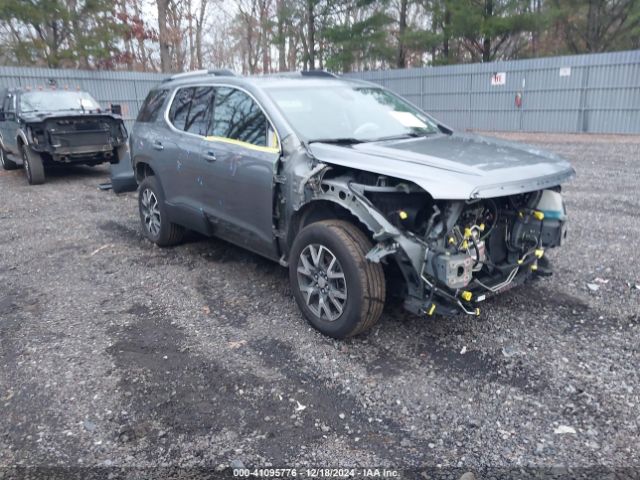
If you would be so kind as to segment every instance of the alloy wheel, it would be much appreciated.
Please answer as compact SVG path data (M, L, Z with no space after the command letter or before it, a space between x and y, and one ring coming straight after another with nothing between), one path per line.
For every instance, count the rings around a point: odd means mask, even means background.
M305 247L300 254L297 269L298 286L302 293L307 306L317 317L331 322L337 320L342 314L347 301L347 286L344 272L340 263L335 255L327 247L317 244L310 244Z
M29 162L28 156L25 150L23 148L22 153L23 159L23 163L26 175L29 181L30 183L32 178L31 175L31 168Z
M141 210L145 226L151 235L155 237L159 235L161 224L161 215L157 198L154 192L148 188L143 191L141 200L142 208Z

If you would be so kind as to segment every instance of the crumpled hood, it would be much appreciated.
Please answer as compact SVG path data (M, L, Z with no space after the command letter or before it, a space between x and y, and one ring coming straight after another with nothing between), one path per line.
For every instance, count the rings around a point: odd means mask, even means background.
M556 186L572 178L576 173L567 161L551 153L529 146L475 135L455 133L453 134L380 142L364 143L347 146L322 143L313 143L309 145L312 154L323 163L345 166L414 182L427 191L436 199L454 199L487 198L527 192Z

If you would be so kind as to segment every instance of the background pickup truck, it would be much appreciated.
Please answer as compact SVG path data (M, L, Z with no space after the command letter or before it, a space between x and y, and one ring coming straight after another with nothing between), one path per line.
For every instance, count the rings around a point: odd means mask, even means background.
M29 184L42 184L45 179L45 166L55 164L75 164L96 165L106 162L117 163L127 155L127 131L117 109L105 110L86 91L44 90L31 91L19 89L8 89L0 93L2 100L0 108L0 162L5 170L11 170L23 165Z

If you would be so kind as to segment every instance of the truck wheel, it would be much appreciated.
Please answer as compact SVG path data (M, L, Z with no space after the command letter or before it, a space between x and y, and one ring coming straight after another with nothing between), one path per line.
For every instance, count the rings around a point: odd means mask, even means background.
M14 170L18 168L17 164L7 158L7 154L5 150L1 147L0 148L0 162L4 170Z
M155 176L147 176L140 185L138 200L140 217L143 230L146 237L157 245L161 247L173 246L181 242L184 234L184 228L168 221L167 211L164 200L164 195L159 183Z
M368 261L365 257L373 245L359 229L349 222L337 220L315 222L301 230L295 238L290 255L289 270L290 281L296 302L311 325L325 335L335 338L345 338L356 335L372 327L379 319L383 310L385 297L385 279L381 264Z
M28 146L22 146L21 148L25 173L29 184L32 185L37 185L45 183L45 174L41 156L36 152L31 151Z

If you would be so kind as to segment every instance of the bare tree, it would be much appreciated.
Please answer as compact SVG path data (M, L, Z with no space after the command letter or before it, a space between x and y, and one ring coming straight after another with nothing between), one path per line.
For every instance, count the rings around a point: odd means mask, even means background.
M172 64L171 60L168 21L168 9L170 0L157 0L158 20L158 24L160 56L161 72L170 72Z

